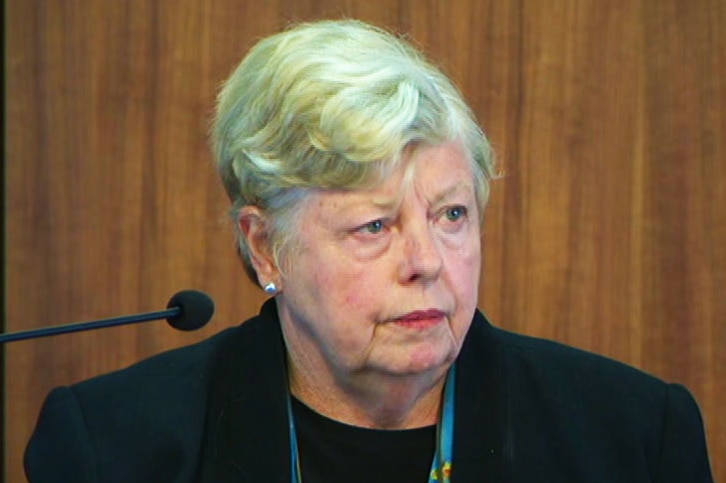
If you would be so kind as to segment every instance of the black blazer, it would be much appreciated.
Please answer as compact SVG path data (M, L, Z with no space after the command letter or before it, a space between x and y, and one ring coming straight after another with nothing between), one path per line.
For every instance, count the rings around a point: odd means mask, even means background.
M200 343L150 358L126 369L50 392L25 455L25 469L31 483L58 482L126 482L142 483L185 482L235 483L290 482L290 472L286 404L285 352L274 302L267 302L259 316ZM454 459L452 478L453 483L484 482L614 482L703 483L712 481L701 418L696 403L685 388L667 383L614 361L552 342L517 335L493 327L477 312L458 359Z

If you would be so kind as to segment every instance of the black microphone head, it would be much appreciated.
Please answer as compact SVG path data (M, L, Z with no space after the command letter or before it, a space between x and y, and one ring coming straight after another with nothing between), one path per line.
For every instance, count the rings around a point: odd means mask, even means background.
M172 296L167 305L167 308L179 307L180 311L179 315L167 318L168 323L176 329L186 331L191 331L199 329L208 323L214 312L214 302L208 295L202 292L194 290L183 290Z

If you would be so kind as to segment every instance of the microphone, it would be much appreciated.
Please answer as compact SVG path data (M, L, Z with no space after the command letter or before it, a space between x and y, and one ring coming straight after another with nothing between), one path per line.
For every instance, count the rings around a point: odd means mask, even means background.
M159 311L91 321L10 333L0 334L0 343L30 339L54 335L129 324L162 319L166 319L169 324L176 329L184 331L190 331L199 329L208 323L214 312L214 302L207 294L194 290L183 290L172 296L167 305L167 309Z
M183 290L172 296L167 305L167 308L172 310L176 309L179 312L166 317L167 321L173 328L184 331L191 331L199 329L208 323L213 316L215 308L213 300L205 293L197 290Z

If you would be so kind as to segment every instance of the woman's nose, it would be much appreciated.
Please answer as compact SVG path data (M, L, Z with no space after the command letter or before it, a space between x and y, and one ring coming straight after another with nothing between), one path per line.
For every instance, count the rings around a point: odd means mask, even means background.
M404 251L402 259L401 274L403 283L426 282L437 279L443 267L443 259L440 247L434 235L432 227L428 224L422 226L417 228L408 227L403 243Z

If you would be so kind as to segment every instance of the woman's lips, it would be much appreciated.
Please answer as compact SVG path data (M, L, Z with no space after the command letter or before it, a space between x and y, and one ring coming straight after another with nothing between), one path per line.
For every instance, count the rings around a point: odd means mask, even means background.
M427 328L439 324L446 316L445 312L437 309L427 309L429 310L411 312L393 320L395 324L411 328Z

